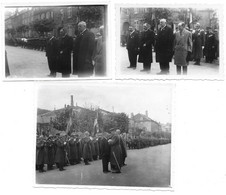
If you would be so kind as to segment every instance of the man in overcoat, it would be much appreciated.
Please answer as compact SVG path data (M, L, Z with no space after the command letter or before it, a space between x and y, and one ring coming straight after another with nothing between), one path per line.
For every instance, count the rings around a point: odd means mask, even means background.
M215 57L215 53L216 49L215 47L216 45L216 41L215 36L211 28L212 27L207 27L207 31L205 37L205 44L204 51L205 59L206 63L212 63Z
M135 27L129 26L129 34L127 38L127 43L126 47L128 51L128 54L130 65L128 68L131 68L136 69L137 63L137 59L139 44L139 36L138 32L133 28Z
M56 77L57 65L58 48L57 41L55 37L52 32L48 32L48 38L46 44L46 56L48 61L49 71L50 69L50 74L48 76L52 77Z
M159 62L161 71L161 72L157 74L168 74L169 72L169 63L171 62L173 54L173 39L174 41L173 31L171 28L166 25L166 21L165 19L161 19L160 22L160 28L157 33L156 40L155 48L156 54L156 62Z
M57 165L57 166L59 169L59 171L63 171L65 170L64 167L66 159L66 150L65 152L66 147L65 136L66 136L64 132L62 132L60 136L56 141L56 148L55 161Z
M192 36L193 44L193 57L195 61L194 65L200 65L200 61L203 56L203 49L205 42L205 35L204 30L200 28L200 24L198 22L195 26L195 31Z
M61 29L60 31L59 48L59 60L58 72L62 73L62 77L70 77L71 71L71 53L73 46L73 38L68 35L67 34L65 29Z
M84 134L85 134L85 136L82 140L82 156L84 160L85 165L90 165L90 163L88 162L91 158L92 159L91 143L91 138L90 140L89 132L86 131Z
M77 75L80 77L88 77L93 75L93 67L94 69L93 62L93 56L95 44L95 37L93 33L89 31L86 27L86 23L83 21L81 22L79 22L78 27L79 34L76 38L73 49L73 74Z
M155 36L154 32L150 29L150 25L146 23L143 26L143 32L141 32L140 44L139 49L140 47L138 62L144 63L143 64L143 70L140 71L142 71L149 72L151 67L151 63L153 62L152 53L152 47L154 44L155 40Z
M103 172L106 173L110 172L108 168L109 161L110 157L110 146L108 142L108 134L107 132L103 132L102 135L101 139L100 140L100 149L101 153L100 154L102 161Z
M45 160L45 139L43 135L42 135L38 137L37 136L36 151L36 164L38 167L39 172L45 172L44 168Z
M111 139L108 140L108 142L110 146L110 161L112 173L121 173L122 161L122 152L120 144L120 136L117 134L115 129L111 129L111 135L112 135Z

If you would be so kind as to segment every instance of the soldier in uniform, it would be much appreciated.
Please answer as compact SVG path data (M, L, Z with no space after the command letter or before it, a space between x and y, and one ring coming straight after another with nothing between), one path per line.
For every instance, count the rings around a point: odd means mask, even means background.
M89 134L89 133L87 130L84 134L85 136L82 140L82 156L84 160L85 165L89 165L91 164L87 161L92 158L91 144L91 140Z
M131 26L129 26L129 35L127 39L127 43L126 47L128 51L128 55L130 63L130 66L127 68L131 68L136 69L137 63L137 58L139 46L139 35L137 31Z
M59 169L59 171L64 171L65 169L64 170L64 166L66 159L65 161L66 156L65 149L66 145L65 138L66 135L65 132L63 132L59 135L61 136L57 139L56 144L57 148L56 149L55 161L57 165L57 166Z
M51 135L50 134L47 140L46 139L45 150L45 162L47 165L47 170L51 170L53 169L55 154L54 145L53 136Z
M78 159L77 154L78 156L77 151L77 145L75 135L75 133L72 133L70 138L69 139L69 149L70 147L69 152L69 160L71 165L75 165L76 163L76 159Z
M42 135L37 138L36 149L36 162L39 172L45 172L44 168L45 158L45 139L43 135Z
M115 129L111 129L110 132L111 130L111 135L112 135L111 139L108 140L108 142L110 146L110 161L112 173L121 173L122 161L122 152L120 144L120 136L117 134Z
M103 136L99 139L100 141L100 149L101 153L100 154L102 161L103 172L106 173L110 172L108 168L108 166L110 158L110 146L108 142L108 136L109 136L107 132L103 132L102 135Z

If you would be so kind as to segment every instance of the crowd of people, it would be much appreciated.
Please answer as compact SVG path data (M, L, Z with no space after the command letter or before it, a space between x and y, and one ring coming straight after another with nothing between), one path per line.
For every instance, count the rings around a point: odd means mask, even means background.
M104 26L99 26L99 32L95 34L89 30L86 26L86 22L82 21L78 23L78 31L77 35L73 37L69 36L66 29L64 28L59 29L59 36L54 35L52 31L48 32L46 38L42 38L22 39L14 40L13 43L16 42L16 45L26 48L36 49L38 50L45 51L50 72L48 76L51 77L56 77L57 73L61 73L63 77L69 77L73 74L79 77L85 77L96 76L101 77L106 76L106 48L105 33Z
M55 136L49 135L47 136L42 134L42 135L37 136L36 147L36 169L40 172L45 172L44 165L47 165L47 170L52 170L55 166L61 171L65 170L64 166L70 165L74 165L82 163L85 165L90 165L91 162L100 159L102 160L102 171L105 173L111 172L113 173L120 173L122 167L126 165L125 160L127 156L127 152L126 141L121 133L119 129L111 129L110 133L104 132L95 136L90 136L89 132L79 135L75 133L72 133L69 135L64 132L60 133ZM109 162L111 170L109 168Z
M156 62L158 62L160 66L161 71L156 74L169 74L170 68L169 64L174 57L174 63L176 66L177 74L187 74L187 68L189 64L189 61L194 61L194 65L201 65L200 62L203 57L206 63L211 63L219 57L219 39L216 33L209 27L207 27L206 32L200 28L200 24L196 22L194 30L187 28L184 22L180 22L177 27L175 32L173 32L173 29L167 25L166 19L160 19L160 27L156 33L154 31L148 23L143 23L143 30L144 31L140 32L132 26L129 26L128 32L126 40L126 47L128 51L128 54L130 65L128 68L136 69L138 63L136 62L143 63L143 71L149 73L151 69L151 64L153 61L153 48L156 54Z

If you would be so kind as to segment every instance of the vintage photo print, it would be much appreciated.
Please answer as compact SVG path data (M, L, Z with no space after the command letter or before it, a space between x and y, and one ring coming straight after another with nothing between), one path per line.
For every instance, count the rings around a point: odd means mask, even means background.
M219 78L220 74L222 76L222 64L220 52L220 30L222 30L220 20L221 11L220 6L204 5L206 6L191 6L187 5L183 7L179 7L175 4L173 6L169 4L169 6L134 5L116 5L116 14L118 27L117 36L116 54L117 64L116 71L117 78L143 78L148 79L171 78L187 78L204 79Z
M6 80L19 79L35 79L70 78L101 78L109 76L109 69L107 66L107 46L106 46L108 34L107 24L108 6L103 4L81 5L73 5L32 6L4 6L5 38L5 76Z
M36 134L34 131L34 136L36 136L36 145L34 148L36 168L35 175L35 180L36 186L43 186L53 185L57 187L61 185L71 186L120 187L140 187L148 189L158 188L171 190L171 139L172 117L172 99L174 88L174 84L149 84L145 83L139 84L135 83L121 84L91 84L81 85L77 84L71 85L70 84L47 84L38 86L37 103L37 117Z

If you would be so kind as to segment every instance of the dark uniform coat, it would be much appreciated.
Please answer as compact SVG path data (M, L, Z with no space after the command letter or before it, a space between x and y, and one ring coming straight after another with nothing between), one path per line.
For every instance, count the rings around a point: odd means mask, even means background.
M92 159L91 143L91 139L88 137L86 137L82 139L82 155L83 159Z
M58 68L58 72L62 73L63 74L70 74L71 72L71 53L73 46L73 40L71 36L65 35L64 37L60 38L59 43L59 55Z
M73 74L75 74L83 76L91 76L93 73L93 65L92 60L95 44L95 38L94 34L87 29L85 31L78 35L78 36L75 41L73 49Z
M111 146L110 151L110 161L111 165L118 167L118 166L121 167L122 165L122 152L120 144L120 136L118 135L114 135L109 142L110 148Z
M153 31L151 30L146 30L148 31L143 31L141 34L140 45L140 49L138 61L139 62L146 64L149 64L153 62L152 53L152 47L154 44L155 38L154 40L155 36L155 35ZM143 45L146 44L146 46Z
M43 165L45 162L45 143L43 139L39 139L37 140L36 151L36 164L39 165Z
M57 147L56 149L55 162L60 164L64 164L66 160L66 156L65 147L63 140L60 140L60 139L56 141L56 145Z
M156 52L156 62L165 63L171 62L173 54L173 42L174 38L172 29L170 27L166 26L161 30L161 29L158 30L156 38L155 50Z
M193 57L196 61L196 59L201 59L203 56L202 46L204 46L205 36L204 31L199 29L200 30L196 30L193 34L192 36L193 44L193 50L192 55L193 53Z
M69 152L69 158L68 156L69 160L70 160L74 161L78 159L78 150L77 146L76 139L72 138L69 140L69 149L70 147Z
M55 154L54 143L52 140L47 140L47 141L45 145L45 164L52 165L53 165L55 161L54 162L55 158Z

